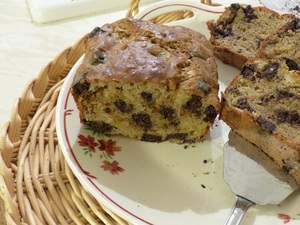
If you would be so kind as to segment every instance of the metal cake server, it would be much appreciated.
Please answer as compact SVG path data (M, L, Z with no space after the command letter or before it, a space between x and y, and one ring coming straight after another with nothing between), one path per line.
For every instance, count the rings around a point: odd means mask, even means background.
M298 0L271 0L273 1L267 0L260 0L261 4L270 9L276 11L280 13L285 13L296 14L294 15L300 16L300 1Z
M224 146L224 180L230 185L231 189L236 195L236 202L225 224L228 225L238 225L241 221L244 215L251 206L256 204L260 205L273 204L278 204L286 198L299 187L293 178L272 161L268 156L255 146L231 130L229 133L229 141Z

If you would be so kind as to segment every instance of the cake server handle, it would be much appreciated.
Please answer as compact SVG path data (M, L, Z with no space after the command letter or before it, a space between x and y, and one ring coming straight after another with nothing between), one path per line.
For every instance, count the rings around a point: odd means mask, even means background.
M255 204L255 203L247 199L242 197L243 196L236 195L236 201L233 207L225 224L226 225L239 225L242 220L243 217L247 211L251 206Z

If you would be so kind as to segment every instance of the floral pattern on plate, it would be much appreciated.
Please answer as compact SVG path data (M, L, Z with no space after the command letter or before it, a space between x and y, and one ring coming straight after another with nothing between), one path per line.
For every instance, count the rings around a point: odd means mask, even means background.
M278 219L282 220L284 224L287 224L293 220L297 220L297 218L294 218L287 214L279 213L278 212L277 217ZM300 213L298 213L297 216L300 216Z
M102 161L102 165L100 167L105 171L107 171L114 175L124 171L124 169L120 166L118 161L114 160L115 153L121 151L122 147L118 146L116 141L100 133L93 131L88 127L84 128L89 131L90 131L89 134L79 134L78 137L78 141L77 141L79 146L82 147L83 154L90 157L93 157L96 152L99 151L100 153L100 161Z

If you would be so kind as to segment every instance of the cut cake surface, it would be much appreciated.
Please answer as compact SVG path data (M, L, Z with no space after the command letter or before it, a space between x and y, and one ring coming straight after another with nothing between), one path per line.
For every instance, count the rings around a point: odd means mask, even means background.
M279 29L283 25L288 22L291 21L294 16L289 14L280 15L280 14L265 7L261 6L252 7L251 5L243 6L239 4L230 4L216 21L210 20L207 23L211 35L210 40L214 49L215 55L225 63L241 69L245 62L250 59L255 57L262 42L272 33Z
M254 59L247 62L241 71L240 75L236 76L231 83L222 94L222 109L219 117L224 121L236 132L249 141L253 143L270 156L278 164L285 170L289 172L300 185L300 71L295 68L293 64L289 64L289 60L275 59Z
M217 67L211 45L204 35L184 27L178 26L170 27L136 19L122 19L111 24L107 24L100 28L95 28L90 35L91 40L82 63L76 73L71 91L80 113L81 122L102 133L109 135L119 134L145 141L154 142L169 141L179 143L190 143L204 140L206 134L209 130L219 112L220 106L218 95L218 78Z
M274 58L282 58L289 59L290 63L294 63L295 68L300 67L300 18L295 17L294 19L285 24L278 30L270 35L262 42L261 46L258 51L257 57Z

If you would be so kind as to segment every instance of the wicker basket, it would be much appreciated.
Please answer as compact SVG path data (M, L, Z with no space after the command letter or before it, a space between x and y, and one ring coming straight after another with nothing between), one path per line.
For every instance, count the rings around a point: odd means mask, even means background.
M81 185L68 166L59 147L56 133L55 120L55 111L56 103L61 86L65 78L74 64L85 51L87 44L87 37L85 36L72 46L66 49L44 67L36 78L25 89L22 95L16 103L11 113L10 122L4 125L2 129L0 145L0 207L1 211L0 224L54 224L116 224L121 225L130 224L112 212L90 195ZM160 23L190 17L189 13L183 11L167 14L155 20ZM132 17L138 12L139 0L131 0L128 8L127 17ZM211 6L211 1L200 1Z

